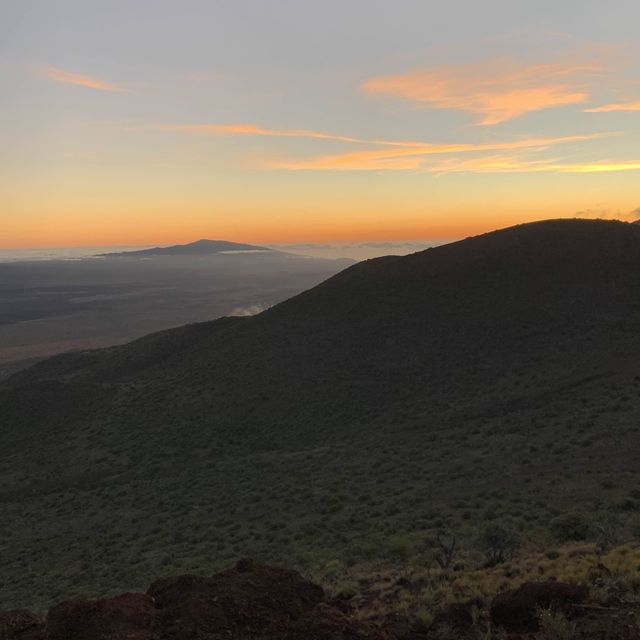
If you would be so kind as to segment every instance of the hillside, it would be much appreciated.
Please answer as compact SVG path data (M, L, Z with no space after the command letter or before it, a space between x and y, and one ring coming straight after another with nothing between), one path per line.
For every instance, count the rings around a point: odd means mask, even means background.
M357 264L304 293L253 317L227 318L151 335L125 346L58 356L17 374L0 386L0 479L3 597L9 604L42 607L74 594L102 595L145 586L155 575L188 571L208 574L244 555L306 569L381 557L421 562L432 554L435 534L445 531L471 543L486 522L502 524L529 539L588 536L603 521L631 530L640 499L640 336L640 226L611 221L557 220L518 226L406 256L381 258ZM570 510L591 525L563 534L556 518Z

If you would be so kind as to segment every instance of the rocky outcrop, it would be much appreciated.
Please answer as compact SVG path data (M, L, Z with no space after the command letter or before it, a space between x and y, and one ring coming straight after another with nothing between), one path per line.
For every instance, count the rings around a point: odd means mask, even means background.
M474 599L465 602L453 603L447 606L443 611L436 615L430 629L433 636L437 637L438 632L443 628L459 634L465 633L473 629L478 622L479 614L483 607L482 601L478 599Z
M297 572L258 564L247 559L239 562L235 568L208 578L186 576L160 580L152 584L148 592L158 607L163 631L162 640L179 640L183 638L271 638L284 637L304 614L322 615L318 607L325 599L323 589L303 579Z
M23 610L12 610L14 611L0 612L0 640L42 640L44 632L44 621L38 616L31 612Z
M538 618L540 609L550 608L567 614L571 613L574 605L584 602L588 596L588 589L583 586L553 581L526 583L517 589L506 591L496 596L491 605L491 617L493 622L512 633L525 633L537 631L539 627Z
M121 639L134 640L160 640L159 616L153 598L145 594L135 593L127 593L113 598L94 601L70 601L61 603L50 610L47 619L46 640L117 640Z
M33 613L17 611L0 614L0 640L278 640L386 640L380 633L355 620L328 601L322 588L306 580L297 572L259 564L249 560L242 560L234 568L210 577L184 576L161 579L153 583L146 594L128 593L112 598L93 601L79 600L60 603L49 611L45 623Z

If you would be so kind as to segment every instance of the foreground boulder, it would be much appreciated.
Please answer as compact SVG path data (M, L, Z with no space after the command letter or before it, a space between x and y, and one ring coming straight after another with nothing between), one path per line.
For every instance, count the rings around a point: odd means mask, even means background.
M313 611L325 598L322 588L303 579L297 572L258 564L244 559L235 568L207 578L190 576L162 579L152 584L148 592L159 608L164 640L179 640L183 638L252 638L283 637L303 614Z
M17 611L0 614L0 640L340 640L385 640L384 636L351 617L327 600L322 588L306 580L297 572L259 564L244 559L233 568L210 577L184 576L161 579L153 583L146 594L128 593L112 598L93 601L79 600L60 603L48 612L46 624L31 612Z
M0 613L0 640L42 640L44 637L44 621L38 616L31 612L23 610L14 610Z
M588 596L588 589L583 586L553 581L545 582L529 582L514 590L510 590L496 596L491 605L491 617L493 622L512 633L525 633L534 632L539 629L538 615L540 609L550 608L565 613L570 613L574 605L584 602Z
M145 594L127 593L114 598L95 601L72 601L64 602L52 608L47 617L47 631L46 640L117 640L121 639L134 640L159 640L158 612L151 597Z
M478 599L473 599L465 602L453 603L448 606L434 618L430 631L436 636L443 629L461 634L472 630L477 623L480 611L483 607L482 601Z

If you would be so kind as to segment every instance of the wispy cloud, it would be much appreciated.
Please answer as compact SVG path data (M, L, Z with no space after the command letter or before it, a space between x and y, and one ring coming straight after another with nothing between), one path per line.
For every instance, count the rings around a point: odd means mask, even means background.
M250 123L236 124L207 123L203 124L170 124L158 125L162 130L204 135L243 136L263 136L285 138L304 138L336 141L373 148L302 158L285 159L277 158L266 161L263 165L270 169L330 171L422 171L432 173L472 172L479 173L536 172L556 172L577 173L636 170L639 166L634 162L602 162L578 164L563 163L559 160L531 159L531 155L562 144L577 143L618 135L614 132L552 137L533 137L514 140L478 143L431 143L423 141L376 139L371 139L307 129L276 129ZM429 158L446 155L454 157L435 160Z
M549 170L568 173L600 173L609 172L632 171L636 171L640 170L640 160L635 160L631 161L620 162L612 161L605 161L588 163L572 164L566 164L550 165Z
M567 163L557 160L532 159L518 155L506 156L488 156L477 158L457 158L447 159L423 166L424 172L441 174L454 173L583 173L598 173L628 171L640 171L640 161L629 161L625 162L603 161L587 163Z
M637 208L631 211L622 211L619 209L614 209L604 208L600 205L598 205L594 208L585 209L575 213L576 217L584 218L611 219L622 220L634 222L640 218L640 208Z
M536 137L504 142L476 143L434 143L406 140L370 139L306 129L276 129L254 124L165 124L160 126L162 130L208 135L249 136L263 136L289 138L306 138L336 141L359 145L366 145L378 148L300 159L280 159L267 162L270 168L301 170L377 170L381 169L402 170L415 169L421 165L424 156L439 154L466 153L489 151L528 149L537 148L541 149L560 144L586 141L616 135L615 133L601 133L556 137Z
M640 111L640 101L636 102L618 103L612 103L592 108L584 109L584 112L589 113L598 113L621 112L636 112Z
M464 158L458 157L439 159L435 162L431 162L423 166L423 171L427 173L447 174L452 173L524 173L549 171L550 162L542 159L532 159L529 155L517 154L493 154L479 157L468 157Z
M199 124L166 124L160 125L161 130L207 135L234 136L257 136L287 138L299 138L314 139L343 142L362 145L387 146L421 150L428 146L438 148L443 145L430 145L424 142L405 140L369 139L308 129L281 129L264 127L260 125L249 123L218 124L214 123L203 123ZM467 145L445 145L453 151L462 150Z
M280 159L273 160L268 163L269 167L278 169L303 170L408 170L420 168L428 156L451 154L465 154L496 151L536 150L541 151L557 145L592 140L613 134L592 134L587 135L556 137L538 137L505 142L470 144L454 144L408 143L404 146L361 150L337 154L317 156L310 158L284 160Z
M398 148L369 150L320 156L306 159L272 160L267 163L267 167L274 169L301 170L325 170L342 171L365 170L408 170L417 169L423 163L423 156L427 153L433 153L432 145L429 145L429 151L417 149Z
M59 83L76 85L97 90L112 92L128 92L130 90L121 85L115 84L92 76L81 74L51 66L44 69L44 74L50 79Z
M275 129L267 128L254 124L212 124L205 123L201 124L164 124L159 127L164 130L198 134L241 136L259 136L321 139L355 143L366 142L353 137L303 129Z
M598 173L632 171L640 171L640 161L628 161L624 162L604 161L585 163L565 163L556 159L550 160L524 158L517 154L511 155L492 155L468 158L457 157L425 162L423 158L411 157L382 157L370 156L362 157L362 154L346 154L342 156L320 158L313 161L294 163L275 163L272 167L299 170L420 170L426 173L446 174L451 173L538 173L542 172L565 173Z
M239 316L243 317L256 315L265 311L268 307L262 304L256 304L245 307L236 307L227 315L232 316Z
M589 99L588 77L604 73L605 67L597 62L583 64L567 62L540 64L523 64L501 59L466 64L451 64L421 68L402 73L371 78L362 85L363 90L370 94L388 94L419 103L429 107L460 110L478 115L480 125L495 125L528 113L548 108L579 104Z
M209 135L246 136L259 136L293 138L305 138L338 141L356 144L380 146L389 146L407 149L407 154L416 153L422 154L429 150L436 153L512 148L521 148L587 140L605 136L616 135L612 133L600 133L549 138L545 137L532 138L503 143L473 144L458 143L450 144L435 144L422 141L400 140L393 140L374 138L363 138L341 134L337 134L307 129L276 129L250 123L223 124L215 123L205 123L201 124L165 124L159 125L161 130Z

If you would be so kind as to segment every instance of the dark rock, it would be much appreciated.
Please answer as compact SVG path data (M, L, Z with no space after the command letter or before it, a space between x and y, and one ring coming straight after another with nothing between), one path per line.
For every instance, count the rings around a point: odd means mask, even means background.
M291 630L285 635L280 636L276 635L270 636L270 640L279 640L283 638L290 640L385 640L385 636L375 629L356 621L337 609L321 602L311 611L304 615L293 624Z
M36 615L25 611L14 611L0 614L0 640L354 640L388 640L379 631L355 619L326 600L322 588L306 580L298 572L262 565L250 560L242 560L233 569L208 577L185 576L161 579L152 584L147 594L127 593L114 598L93 601L81 600L63 602L50 610L45 624Z
M236 571L241 573L246 572L252 571L255 567L255 563L252 559L248 558L244 558L237 562L236 567L235 566Z
M269 629L282 629L324 600L323 589L305 580L295 571L273 568L243 559L235 568L208 578L191 576L163 579L152 584L148 592L154 599L159 608L164 632L163 639L178 640L183 638L220 637L249 638L267 634Z
M95 601L66 601L52 608L47 617L47 640L142 640L160 640L158 613L150 596L137 593L127 593L114 598Z
M44 621L38 616L30 611L22 610L14 610L0 613L0 640L42 640L44 637Z
M510 590L496 596L491 604L491 617L493 622L514 633L525 633L537 631L539 627L538 618L538 610L544 608L550 608L570 614L573 605L584 602L588 595L588 589L583 586L552 581L546 582L532 582L523 584L519 589Z
M431 637L429 627L420 621L409 618L406 614L395 612L384 616L382 627L387 636L395 640L427 640Z
M478 599L474 599L466 602L454 603L447 607L435 617L431 627L431 631L444 628L459 632L466 631L472 628L477 620L474 613L480 611L484 604Z

